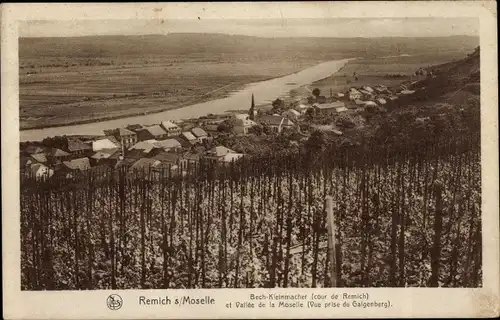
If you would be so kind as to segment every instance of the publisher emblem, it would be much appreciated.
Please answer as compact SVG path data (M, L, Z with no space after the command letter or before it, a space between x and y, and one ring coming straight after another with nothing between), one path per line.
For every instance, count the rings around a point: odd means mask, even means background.
M123 304L123 300L122 300L121 296L120 296L116 294L111 294L107 299L107 307L111 310L117 310L121 308Z

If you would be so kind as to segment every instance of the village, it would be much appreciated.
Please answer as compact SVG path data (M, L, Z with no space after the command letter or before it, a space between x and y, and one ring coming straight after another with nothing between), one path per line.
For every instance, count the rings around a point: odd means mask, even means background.
M249 109L229 112L217 115L210 114L199 118L176 121L164 119L157 124L151 125L132 124L121 128L112 128L104 131L102 136L67 136L48 138L40 142L29 142L21 144L20 163L22 174L40 180L51 178L71 177L72 173L103 168L125 168L131 172L166 167L184 174L187 165L199 162L201 158L223 165L229 164L250 155L217 143L217 137L222 136L240 137L251 135L277 136L292 132L297 133L302 141L306 141L314 130L327 131L341 137L344 131L357 125L352 119L367 113L385 113L387 106L392 104L403 95L410 95L416 92L405 85L389 89L383 85L367 86L351 87L345 92L334 93L331 89L329 96L322 95L319 89L309 90L310 94L285 101L278 98L269 105L256 107L252 95Z

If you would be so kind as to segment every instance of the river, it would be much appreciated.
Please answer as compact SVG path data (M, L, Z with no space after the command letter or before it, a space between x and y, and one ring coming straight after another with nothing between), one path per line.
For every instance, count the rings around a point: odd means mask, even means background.
M90 123L39 129L30 129L20 131L20 141L40 141L47 137L66 135L102 135L104 129L111 129L120 127L124 127L130 124L143 124L145 125L156 124L166 120L177 120L194 118L210 114L219 114L229 110L249 109L252 95L253 93L256 105L268 103L281 96L287 95L291 90L314 82L328 77L337 72L351 59L328 61L285 76L264 81L248 84L241 90L231 93L228 97L161 112Z

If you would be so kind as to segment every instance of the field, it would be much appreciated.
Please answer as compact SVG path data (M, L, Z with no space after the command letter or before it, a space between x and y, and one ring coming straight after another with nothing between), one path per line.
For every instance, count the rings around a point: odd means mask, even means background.
M423 54L433 57L447 57L471 51L478 43L475 37L453 37L434 39L388 38L372 39L288 38L273 39L207 34L171 34L166 36L109 36L66 38L21 38L19 43L20 61L20 128L27 129L87 122L166 110L211 99L222 97L248 83L268 79L295 72L324 61L349 57L372 58L378 56L396 55L400 52ZM411 69L400 64L390 69L396 72ZM368 63L374 60L362 60Z
M351 61L344 66L339 72L332 76L313 83L310 87L319 88L324 95L328 96L331 89L333 93L340 92L344 92L353 86L360 87L365 85L372 86L379 84L387 86L389 88L397 86L406 81L414 81L424 79L415 75L415 71L421 68L427 68L431 66L437 65L456 60L462 59L473 50L466 53L458 51L433 54L419 54L408 56L392 56L381 58L364 58ZM354 74L358 77L356 81Z
M324 245L326 233L325 195L332 195L338 227L339 250L337 282L340 287L477 287L482 284L481 246L481 190L479 141L476 137L469 140L401 149L374 147L370 149L341 153L326 149L325 153L270 157L239 163L225 169L204 165L194 168L195 175L179 179L166 179L168 171L150 172L106 171L83 175L72 181L61 181L43 186L24 180L21 192L21 281L23 290L44 290L169 288L328 287L328 257Z

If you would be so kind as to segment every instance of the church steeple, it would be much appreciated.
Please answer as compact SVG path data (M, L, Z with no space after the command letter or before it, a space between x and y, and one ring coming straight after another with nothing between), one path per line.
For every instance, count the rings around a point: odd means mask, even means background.
M254 120L255 108L254 97L253 93L252 95L251 106L249 112L249 118L250 120Z

